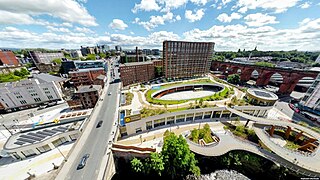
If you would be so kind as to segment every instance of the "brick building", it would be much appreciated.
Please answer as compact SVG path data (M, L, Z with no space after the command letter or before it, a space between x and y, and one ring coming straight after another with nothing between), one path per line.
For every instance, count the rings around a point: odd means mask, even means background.
M163 41L163 66L164 74L166 78L177 78L186 77L201 76L209 72L209 69L214 47L214 42L195 42L173 41Z
M120 72L121 80L123 84L123 86L125 86L136 83L146 82L150 80L155 78L154 65L151 61L147 61L149 62L138 62L121 64L120 67Z
M105 84L106 78L106 76L104 75L99 75L98 77L93 80L93 84L96 85L101 85L103 89Z
M74 86L77 87L81 85L89 85L93 84L93 81L100 75L104 75L106 74L104 68L90 68L88 69L80 69L76 71L73 71L69 72L69 74L71 78L71 82L73 82Z
M20 65L18 59L17 59L12 51L4 51L0 50L0 66L18 66Z
M94 108L94 107L96 103L99 99L101 93L102 87L99 85L91 85L87 86L80 86L77 92L75 93L79 98L82 104L83 108L87 109L90 108Z
M161 60L152 60L152 61L155 67L156 66L163 66L163 61Z

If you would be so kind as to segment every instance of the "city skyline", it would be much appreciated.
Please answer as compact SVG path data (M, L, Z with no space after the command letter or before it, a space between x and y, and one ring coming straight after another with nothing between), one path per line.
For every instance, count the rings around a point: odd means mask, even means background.
M257 1L245 0L167 0L146 0L101 2L97 0L64 0L60 1L52 0L43 1L37 0L20 1L16 0L1 0L0 5L0 47L15 48L47 48L51 49L70 48L78 48L82 45L106 44L111 46L120 45L126 50L138 46L142 48L161 48L163 40L202 41L216 42L215 50L219 51L245 49L250 50L257 46L259 50L292 50L313 51L320 50L317 46L320 42L320 16L318 12L320 8L320 3L313 0L287 0L283 1L271 0L261 0Z

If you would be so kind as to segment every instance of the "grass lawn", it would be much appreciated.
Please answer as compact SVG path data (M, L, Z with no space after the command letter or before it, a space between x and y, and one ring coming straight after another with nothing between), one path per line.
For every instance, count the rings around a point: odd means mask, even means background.
M287 140L286 139L286 143L285 147L289 149L296 150L301 147L300 146L300 145L294 143L294 142Z

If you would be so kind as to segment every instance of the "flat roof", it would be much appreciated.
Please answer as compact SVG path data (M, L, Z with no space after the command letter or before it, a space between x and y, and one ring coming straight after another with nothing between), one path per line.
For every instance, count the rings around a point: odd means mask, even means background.
M250 88L246 91L250 94L261 99L268 100L278 100L278 96L275 94L269 91L255 88Z
M143 62L134 62L128 63L120 64L120 67L131 66L144 65L149 64L153 64L152 61L147 61Z
M84 86L80 86L77 92L76 93L90 92L94 91L98 91L102 89L102 86L100 85L88 85Z
M82 69L78 69L74 71L70 71L69 74L72 73L87 72L97 70L106 70L104 68L100 67L98 68L90 68Z

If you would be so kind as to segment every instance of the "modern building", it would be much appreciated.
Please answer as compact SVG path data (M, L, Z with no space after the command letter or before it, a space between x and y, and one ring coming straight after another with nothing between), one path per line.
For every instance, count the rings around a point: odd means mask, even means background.
M106 70L104 71L107 71L107 67L106 63L102 60L90 60L86 61L62 61L61 67L62 65L63 74L66 74L70 72L68 71L74 71L78 69L83 69L98 68L102 68Z
M314 113L320 114L320 79L320 75L319 73L317 77L307 91L301 102L301 106L302 105L308 110L314 111Z
M81 46L81 50L80 48L81 53L83 56L87 56L89 54L95 54L94 49L96 48L92 47L85 47Z
M79 50L74 50L70 52L70 56L73 58L78 58L83 57L81 51Z
M24 109L38 106L42 104L58 101L62 99L62 95L61 91L57 86L55 82L46 82L36 79L27 79L29 80L24 80L16 82L6 83L0 83L0 110L9 112L12 111Z
M152 49L151 52L152 55L159 56L160 54L160 50L158 49Z
M102 75L106 75L104 68L89 68L87 69L79 69L75 71L71 71L70 70L69 75L71 79L71 82L73 82L74 86L77 87L81 85L89 85L93 84L93 82L98 76Z
M120 64L119 68L120 70L120 75L123 86L125 86L136 83L146 82L150 80L155 78L155 74L154 69L155 71L154 64L150 61L146 62L138 62L130 63Z
M213 55L214 43L212 42L195 42L173 41L163 41L163 64L164 74L166 78L178 78L187 77L202 76L208 73L212 56Z
M31 56L32 60L36 65L41 63L46 64L51 64L53 59L59 59L64 58L64 54L60 52L52 53L47 53L32 51L30 51L29 54Z
M78 95L79 98L83 106L83 108L87 109L90 108L94 108L95 105L99 99L102 90L102 86L100 85L89 85L87 86L80 86L75 94Z
M0 48L0 66L19 66L20 64L18 60L12 51L8 51L2 50Z
M262 106L273 106L278 99L278 96L275 94L269 91L260 89L252 88L248 88L246 94L245 99L247 99L250 103L251 104Z

